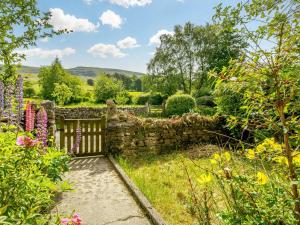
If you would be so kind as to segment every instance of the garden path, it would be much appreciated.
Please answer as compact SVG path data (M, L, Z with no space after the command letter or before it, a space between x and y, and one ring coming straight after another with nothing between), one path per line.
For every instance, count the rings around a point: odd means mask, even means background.
M73 191L65 192L61 195L53 212L65 215L69 215L74 211L79 214L83 221L83 225L149 225L151 224L141 210L109 161L104 157L98 157L94 158L75 159L70 162L70 171L65 174L65 179L72 184Z

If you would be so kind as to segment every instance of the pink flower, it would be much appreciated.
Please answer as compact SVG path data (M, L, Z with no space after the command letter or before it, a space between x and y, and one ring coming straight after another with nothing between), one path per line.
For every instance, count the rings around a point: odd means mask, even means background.
M62 220L61 218L61 225L68 225L70 221L71 220L67 218L63 218Z
M37 143L37 141L30 138L31 137L25 136L19 136L17 139L16 144L19 146L28 148L29 147L34 147Z

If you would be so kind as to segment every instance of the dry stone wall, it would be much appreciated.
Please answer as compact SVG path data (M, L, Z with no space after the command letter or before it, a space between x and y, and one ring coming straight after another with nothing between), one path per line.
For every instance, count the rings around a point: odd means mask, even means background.
M102 116L100 115L105 115L107 111L106 107L101 108L91 107L85 107L69 108L55 107L55 116L57 121L61 118L59 117L63 117L66 119L85 119L98 118ZM148 107L144 106L140 106L136 107L119 107L119 109L123 111L127 111L136 115L144 114L148 112Z
M129 113L117 110L117 109L113 103L108 103L107 120L106 138L107 152L115 154L120 153L127 155L137 154L137 152L148 151L159 154L162 153L176 150L178 148L186 147L193 144L202 143L212 143L217 142L220 137L216 134L222 132L220 128L222 127L220 118L215 118L199 116L198 114L187 114L181 117L175 117L171 119L149 119L139 118Z

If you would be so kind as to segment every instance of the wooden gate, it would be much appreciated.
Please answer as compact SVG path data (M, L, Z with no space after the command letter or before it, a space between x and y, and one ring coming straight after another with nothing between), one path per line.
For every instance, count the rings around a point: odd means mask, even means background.
M67 119L61 118L59 123L60 129L59 127L60 135L60 149L66 149L72 154L76 156L89 156L102 154L104 150L105 146L105 136L106 118L104 115L102 118L94 119ZM78 146L76 146L76 141L77 131L78 127L80 127L81 138L80 142Z

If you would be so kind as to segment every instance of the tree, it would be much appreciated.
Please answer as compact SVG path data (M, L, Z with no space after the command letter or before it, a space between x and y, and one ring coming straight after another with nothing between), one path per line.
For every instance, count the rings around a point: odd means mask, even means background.
M39 38L50 37L56 34L59 34L65 31L54 31L49 23L50 16L51 16L49 12L43 13L37 8L37 0L23 1L1 0L0 3L0 26L1 30L0 35L0 62L3 62L4 65L1 72L1 76L4 81L8 80L16 75L15 66L25 56L18 53L15 49L23 48L27 48L34 45Z
M213 69L220 71L222 67L228 65L229 60L239 57L241 53L241 49L245 48L246 44L238 35L233 32L219 32L220 28L218 24L201 26L196 26L190 23L187 23L183 26L175 26L174 31L174 35L163 35L161 38L161 44L157 49L155 54L148 65L148 72L153 76L164 76L166 82L180 81L179 86L176 88L182 90L186 93L191 93L193 87L200 88L206 83L208 71Z
M55 83L54 91L53 91L52 95L55 100L56 103L58 103L58 105L63 105L69 102L73 94L71 90L67 85L62 83L62 84Z
M40 86L41 84L41 94L44 99L55 100L53 96L54 91L56 83L57 84L65 84L72 91L72 95L71 100L75 100L79 98L82 94L82 89L81 87L82 83L80 79L71 75L65 70L63 68L58 58L56 58L50 67L42 67L38 75Z
M92 79L87 79L87 84L90 86L94 86L94 80Z
M94 88L94 94L97 102L100 103L105 103L107 99L112 99L116 98L117 95L124 90L123 83L115 78L109 76L101 75L96 79L96 80Z
M221 4L216 8L217 12L214 18L217 22L221 24L225 32L235 31L249 42L249 48L246 49L244 56L231 62L228 68L224 68L219 76L216 88L220 85L233 84L225 86L230 88L235 92L242 94L242 106L239 108L245 111L238 117L230 115L230 121L232 125L239 124L237 121L241 121L243 126L248 129L254 129L258 130L265 129L271 131L284 146L284 151L281 157L287 163L282 168L289 176L291 192L287 193L292 196L294 205L294 213L298 224L300 224L300 204L299 189L298 185L299 181L299 171L294 161L299 153L300 137L299 101L300 97L300 34L300 6L299 1L293 0L265 0L261 1L249 1L239 4L235 7L228 6L223 8Z

